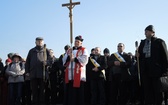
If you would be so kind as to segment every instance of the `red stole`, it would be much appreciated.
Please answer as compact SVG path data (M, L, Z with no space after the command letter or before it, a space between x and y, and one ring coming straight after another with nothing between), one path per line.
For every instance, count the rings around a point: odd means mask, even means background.
M74 74L73 87L80 87L80 83L81 73L81 69L82 65L79 63L75 63ZM69 79L68 76L69 76L68 72L70 61L66 64L65 77L65 83L69 83ZM76 54L76 58L81 55L83 54L85 48L83 47L79 49L78 50Z

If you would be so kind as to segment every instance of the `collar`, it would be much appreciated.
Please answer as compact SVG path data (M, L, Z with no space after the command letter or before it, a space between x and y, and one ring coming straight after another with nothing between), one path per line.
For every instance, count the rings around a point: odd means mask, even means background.
M35 46L36 50L42 50L43 48L43 46L36 46L36 48Z
M79 47L73 47L73 50L78 50L83 47L81 46Z
M118 53L123 55L125 53L123 52L118 52Z

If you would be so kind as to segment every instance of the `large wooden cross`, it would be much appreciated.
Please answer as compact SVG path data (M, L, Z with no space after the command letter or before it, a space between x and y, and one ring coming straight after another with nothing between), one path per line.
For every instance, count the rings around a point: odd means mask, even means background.
M70 39L71 47L72 49L73 37L73 26L72 13L72 9L73 9L75 5L79 5L81 3L79 2L72 2L72 0L70 0L70 3L62 4L62 7L66 6L66 8L67 6L69 10L70 24ZM71 62L71 76L73 80L73 62Z
M73 38L73 24L72 13L72 9L73 9L75 5L79 5L81 3L79 2L72 2L72 0L70 0L70 3L62 4L62 7L66 7L64 6L68 7L69 11L70 23L70 40L71 46L72 48Z

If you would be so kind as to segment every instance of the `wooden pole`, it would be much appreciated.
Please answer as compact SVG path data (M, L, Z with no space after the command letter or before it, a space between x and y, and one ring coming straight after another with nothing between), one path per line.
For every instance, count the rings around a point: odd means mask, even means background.
M72 16L72 11L75 5L79 5L81 3L79 2L72 2L72 0L70 0L70 3L62 4L62 7L66 6L66 8L67 6L69 10L70 24L70 40L71 46L72 48L73 40L73 16L72 18L73 14Z
M70 3L62 4L62 7L66 6L66 8L67 6L69 10L70 24L70 39L71 47L72 49L73 39L73 16L72 18L73 14L72 16L72 11L75 5L79 5L81 3L79 2L72 2L72 0L70 0ZM73 62L71 62L71 76L73 80Z
M43 69L43 79L44 83L46 79L46 75L45 71L46 73L45 66L46 66L45 63L47 59L46 50L46 44L44 44L44 50L43 48L44 51L43 56L44 56Z

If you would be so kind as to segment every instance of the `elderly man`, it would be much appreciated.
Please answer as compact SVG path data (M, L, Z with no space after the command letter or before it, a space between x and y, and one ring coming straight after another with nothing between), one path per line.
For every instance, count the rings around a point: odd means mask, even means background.
M104 87L105 71L105 63L104 58L101 54L101 50L100 47L96 47L94 48L95 54L89 57L89 61L87 67L88 65L87 69L90 73L90 77L91 93L91 104L94 105L105 105L105 91Z
M111 92L112 98L111 96L112 105L126 105L128 96L127 93L128 83L127 83L129 75L129 73L128 69L131 65L131 58L128 54L124 52L125 47L123 43L119 43L117 47L117 52L112 54L109 60L109 66L111 69L110 75L111 85Z
M142 80L142 85L144 90L145 100L145 105L161 105L163 97L162 98L161 87L160 77L167 73L168 67L168 57L166 44L164 40L155 37L155 33L154 26L152 25L150 25L145 28L145 34L146 38L145 39L141 41L138 52L139 52L140 67Z
M82 36L78 36L74 38L76 39L75 40L74 47L69 49L66 53L64 57L63 58L63 63L66 67L65 72L65 76L66 90L65 92L66 100L64 100L66 105L83 105L84 103L84 83L86 80L86 65L88 61L88 53L87 49L82 46L83 39Z
M35 47L30 50L27 56L26 63L26 69L25 67L26 71L26 75L29 76L30 76L30 80L32 91L32 97L33 95L32 104L35 105L43 105L45 104L44 99L45 94L44 96L44 94L45 90L44 92L45 86L45 78L46 78L44 74L45 74L45 66L50 64L49 59L51 58L49 52L49 50L45 48L44 47L44 41L42 37L37 37L35 41L36 45Z

